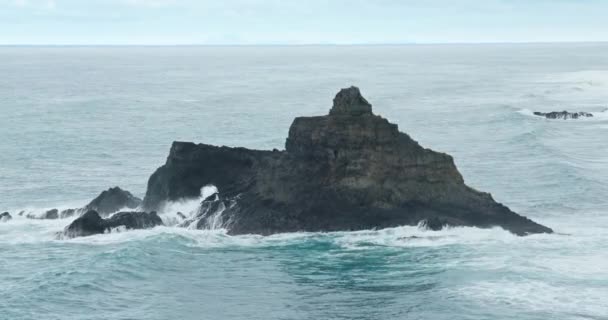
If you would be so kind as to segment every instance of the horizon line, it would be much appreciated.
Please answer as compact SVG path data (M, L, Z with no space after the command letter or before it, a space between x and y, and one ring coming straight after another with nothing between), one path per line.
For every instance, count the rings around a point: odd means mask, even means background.
M115 44L110 43L92 44L78 44L74 43L56 44L48 43L50 44L4 43L0 43L0 47L293 47L316 46L338 47L357 46L403 46L426 45L514 45L537 44L603 44L608 43L608 40L602 40L600 41L507 41L485 42L422 42L368 43L303 43L299 44L295 43L275 43L241 44L237 43L217 44L186 44L188 43L180 44L179 43L173 44Z

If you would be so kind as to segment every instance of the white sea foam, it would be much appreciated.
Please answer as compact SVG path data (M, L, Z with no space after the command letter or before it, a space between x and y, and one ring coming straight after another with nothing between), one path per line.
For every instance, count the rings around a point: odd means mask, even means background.
M570 319L597 319L590 315L608 314L608 305L605 300L608 295L608 287L602 286L580 286L573 283L568 283L517 277L505 278L501 279L476 281L464 287L445 289L453 294L473 300L477 303L481 302L491 307L509 305L517 308L536 312L549 310L553 313L570 315ZM572 291L576 292L576 299L572 298Z
M168 201L163 203L158 213L165 225L175 225L182 222L183 220L179 213L183 214L187 218L194 217L198 212L201 202L208 197L218 192L218 188L212 185L208 185L201 188L200 196L196 198L178 200L176 201Z
M82 243L100 244L143 240L143 239L160 235L176 235L191 239L202 247L224 245L263 246L271 244L277 244L304 241L314 238L328 239L348 250L360 250L370 246L417 247L473 243L488 241L493 242L504 242L515 241L521 238L499 228L483 229L465 227L449 228L439 231L427 231L415 226L407 226L378 230L366 230L350 232L338 232L322 233L300 232L279 234L268 236L252 235L228 236L226 230L221 228L211 228L207 230L196 230L172 226L165 226L144 230L127 230L118 228L103 234L66 240ZM0 240L6 240L12 243L23 243L55 241L57 233L62 231L73 219L42 220L35 220L19 217L8 222L0 224ZM526 237L530 239L536 236Z

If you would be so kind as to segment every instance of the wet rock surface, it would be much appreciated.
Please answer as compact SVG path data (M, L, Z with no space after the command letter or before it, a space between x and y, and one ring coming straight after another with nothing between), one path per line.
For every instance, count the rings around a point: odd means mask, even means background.
M66 227L63 233L63 237L71 238L87 236L104 233L109 230L122 227L128 230L135 229L146 229L155 227L163 224L159 216L154 212L149 213L145 212L120 212L113 215L110 218L104 219L95 210L89 210Z
M142 200L134 196L129 192L118 187L114 187L104 191L83 208L83 211L93 210L97 211L100 215L105 216L123 209L134 209L141 205Z

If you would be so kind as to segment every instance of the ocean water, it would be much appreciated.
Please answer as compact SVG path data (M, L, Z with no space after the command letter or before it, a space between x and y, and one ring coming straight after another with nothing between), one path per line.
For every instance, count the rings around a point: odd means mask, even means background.
M238 47L0 47L0 211L9 211L16 218L0 225L0 319L608 319L608 102L608 44L493 45ZM389 119L424 146L452 154L468 185L488 192L514 210L554 229L558 234L517 237L499 229L454 228L437 232L411 227L356 232L283 234L272 236L227 236L223 229L197 230L169 227L114 233L62 241L55 237L71 220L38 221L18 217L16 212L38 213L48 209L82 206L106 188L117 185L143 197L149 175L165 161L171 142L177 140L266 149L281 149L294 116L326 114L338 89L358 85L377 113ZM532 116L533 111L592 111L595 117L581 120L548 120ZM173 204L160 214L169 223L176 212L195 208L197 200Z

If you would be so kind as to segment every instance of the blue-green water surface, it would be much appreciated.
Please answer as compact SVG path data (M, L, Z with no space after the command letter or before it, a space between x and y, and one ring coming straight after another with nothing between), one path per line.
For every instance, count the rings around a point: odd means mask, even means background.
M515 45L232 47L0 47L0 211L10 211L15 219L0 223L0 319L480 319L608 319L608 79L608 44ZM326 114L338 89L358 85L377 113L389 119L424 146L452 154L468 185L488 192L514 210L556 230L559 234L516 237L500 229L454 228L433 233L414 227L339 233L298 233L269 236L227 236L224 230L192 230L168 226L148 230L119 232L61 241L55 237L71 220L38 221L18 216L19 211L36 214L48 209L82 206L104 189L117 185L143 197L149 175L165 161L171 142L176 140L264 149L281 148L294 116ZM591 111L595 117L582 120L552 121L532 116L532 111ZM196 205L196 201L171 204L161 215L165 221Z

